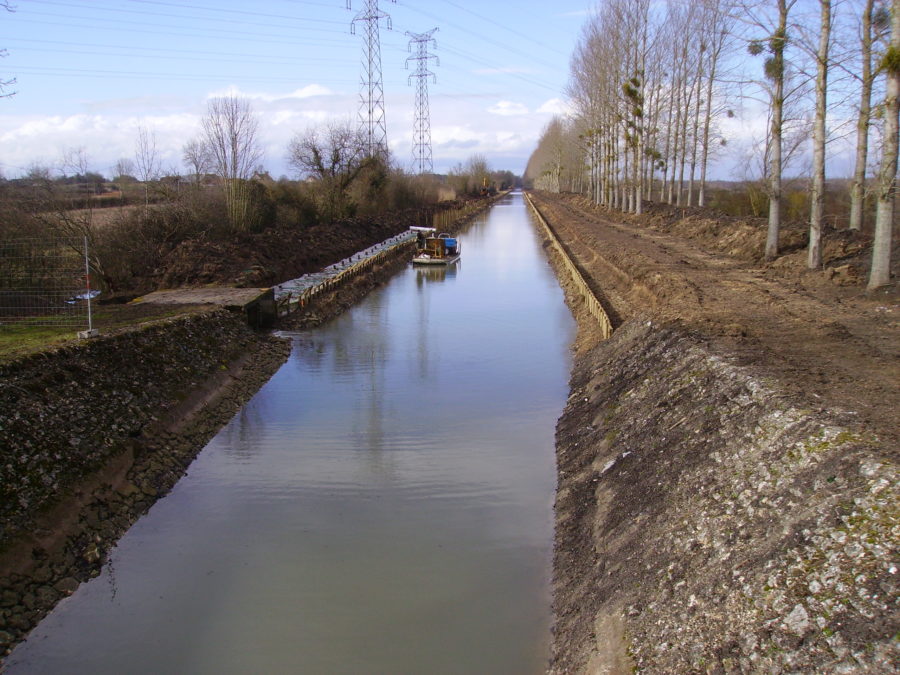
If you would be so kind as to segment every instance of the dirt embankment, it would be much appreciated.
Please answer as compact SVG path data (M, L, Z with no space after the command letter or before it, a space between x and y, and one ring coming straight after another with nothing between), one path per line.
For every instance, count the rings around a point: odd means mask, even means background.
M0 583L0 654L23 637L57 602L99 571L107 551L138 517L175 484L196 454L286 359L289 349L287 342L253 333L240 314L217 310L171 319L8 363L0 367Z
M163 259L153 279L145 280L143 285L155 288L172 288L181 286L213 283L248 287L272 285L313 272L406 230L411 226L430 224L433 214L463 206L463 202L447 202L437 205L388 213L376 218L356 218L298 228L269 229L259 233L248 233L224 242L202 237L183 241Z
M540 208L619 324L612 340L598 344L589 331L581 331L572 378L572 393L557 430L559 480L554 575L555 628L551 672L749 673L754 672L895 672L900 666L898 598L898 496L895 407L898 399L898 338L895 295L867 296L859 286L834 284L833 275L806 271L787 262L759 267L749 256L725 257L697 240L675 237L586 207L578 198L537 195ZM577 315L581 310L577 296L568 293Z

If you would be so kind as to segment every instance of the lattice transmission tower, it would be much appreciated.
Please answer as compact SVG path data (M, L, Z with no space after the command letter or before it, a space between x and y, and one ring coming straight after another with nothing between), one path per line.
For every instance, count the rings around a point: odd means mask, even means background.
M364 40L362 62L364 74L361 78L359 118L361 130L366 140L369 156L387 156L387 139L381 62L379 28L381 20L385 18L388 31L392 28L390 16L378 8L378 0L366 0L364 9L357 13L351 23L351 33L355 35L357 22L364 26ZM350 0L347 0L347 9L351 7Z
M416 73L409 76L408 83L416 79L415 111L413 141L413 157L419 173L433 173L433 164L431 140L430 115L427 83L429 76L436 82L436 75L428 70L429 61L434 61L435 65L439 65L439 58L428 51L429 45L436 49L436 42L432 36L439 29L436 27L424 33L405 32L410 38L408 49L412 51L414 44L416 48L415 54L407 57L405 65L408 69L409 61L416 61Z

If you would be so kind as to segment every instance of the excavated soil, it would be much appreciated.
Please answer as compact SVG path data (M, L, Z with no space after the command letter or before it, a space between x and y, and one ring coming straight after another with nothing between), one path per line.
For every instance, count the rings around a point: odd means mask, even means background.
M760 222L752 228L753 236L733 237L725 255L717 250L728 234L752 229L745 220L709 227L710 219L693 217L673 224L654 215L629 217L630 223L592 206L579 196L536 193L533 197L610 312L614 324L639 314L651 314L662 320L674 321L710 341L711 349L724 348L745 363L761 367L793 391L821 401L821 405L850 409L859 413L860 421L897 445L898 434L896 412L900 364L900 307L896 285L869 294L864 290L864 251L841 234L826 242L825 269L805 270L805 252L787 255L768 265L757 262L766 231ZM785 240L796 239L796 228L786 229ZM677 236L656 228L678 231ZM896 268L900 254L893 256Z
M554 630L550 673L880 673L900 670L897 567L900 488L897 478L898 311L896 287L869 294L862 287L866 264L859 235L833 234L826 245L826 269L805 271L799 228L786 228L785 249L794 251L771 264L762 264L756 251L766 233L759 223L728 220L694 210L683 217L661 206L645 217L624 217L597 209L578 196L532 193L535 202L608 312L617 330L603 343L580 298L560 273L579 327L569 400L557 428L558 483L554 561Z
M239 235L230 240L217 240L201 237L184 241L167 254L156 271L153 279L139 280L140 288L168 288L205 284L221 284L249 287L270 285L317 271L330 264L387 239L415 225L430 224L433 213L463 206L464 202L444 202L439 205L388 213L376 218L355 218L297 228L268 229L262 232Z

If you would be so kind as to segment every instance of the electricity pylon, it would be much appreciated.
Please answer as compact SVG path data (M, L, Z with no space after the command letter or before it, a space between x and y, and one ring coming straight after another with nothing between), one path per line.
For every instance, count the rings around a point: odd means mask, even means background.
M351 33L355 34L356 22L362 23L364 27L364 39L362 64L365 70L360 85L360 107L359 111L360 127L367 144L367 149L370 156L387 156L387 141L380 47L379 26L381 19L385 19L388 30L392 28L390 16L378 8L378 0L366 0L365 8L356 14L351 23ZM350 0L347 0L347 8L350 9Z
M435 83L437 77L427 69L430 60L434 60L435 65L439 65L439 60L437 56L428 52L428 46L436 47L436 42L432 36L438 29L437 26L428 32L418 34L410 32L405 33L410 39L408 50L412 52L412 47L416 44L416 51L415 55L407 57L405 64L407 68L411 60L417 62L416 73L408 77L408 84L416 77L415 112L413 142L413 157L419 173L433 173L433 161L432 154L429 104L427 82L430 75Z

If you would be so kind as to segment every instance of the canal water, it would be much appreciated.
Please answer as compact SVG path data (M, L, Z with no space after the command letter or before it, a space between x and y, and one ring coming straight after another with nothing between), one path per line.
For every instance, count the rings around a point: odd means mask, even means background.
M319 329L289 335L294 347L289 360L198 456L186 477L121 539L101 574L59 605L7 659L8 673L409 673L522 674L543 672L548 657L553 496L555 487L554 426L566 399L573 323L520 193L507 196L460 235L463 258L450 268L407 268L353 309Z

